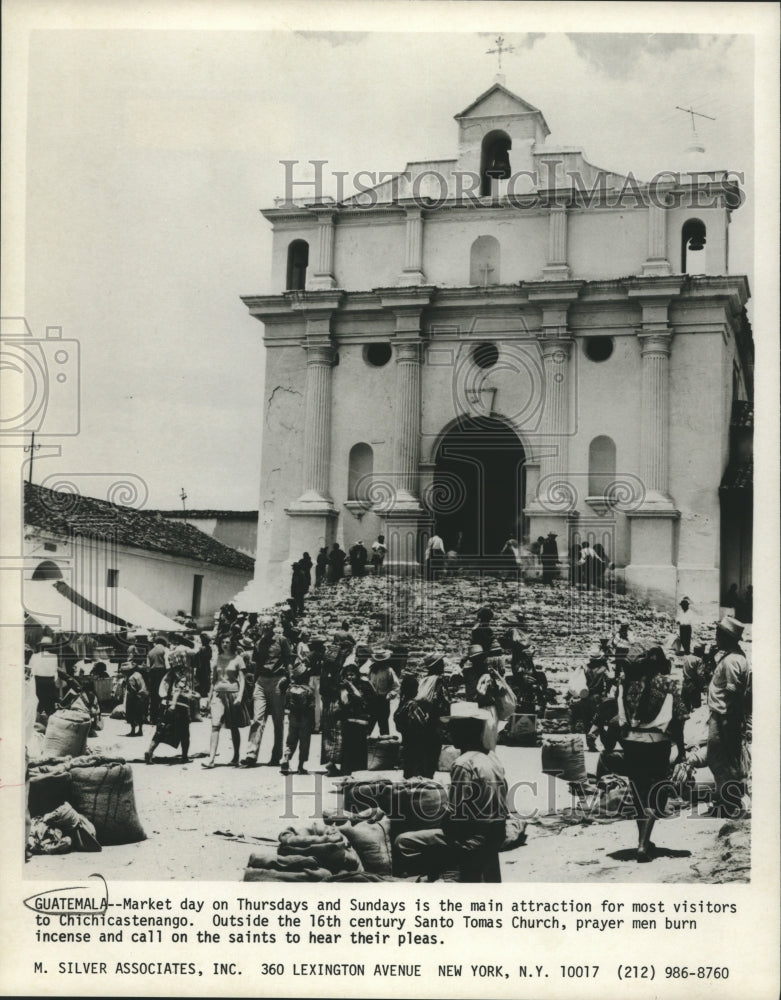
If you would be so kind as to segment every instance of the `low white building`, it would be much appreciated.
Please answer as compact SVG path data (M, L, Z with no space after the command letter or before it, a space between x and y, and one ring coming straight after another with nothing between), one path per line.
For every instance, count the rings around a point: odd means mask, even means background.
M55 491L26 482L24 544L26 581L62 580L90 611L90 605L121 618L118 596L129 592L169 618L183 612L204 624L212 622L215 611L240 591L253 576L254 560L246 554L233 549L191 525L167 520L159 512L140 510L89 497ZM46 610L33 607L33 597L25 598L26 610L33 616Z

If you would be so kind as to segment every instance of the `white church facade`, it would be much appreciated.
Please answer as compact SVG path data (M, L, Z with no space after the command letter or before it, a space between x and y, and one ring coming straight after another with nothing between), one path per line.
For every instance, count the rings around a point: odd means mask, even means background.
M730 466L732 404L751 404L753 344L745 309L749 294L747 277L729 272L728 227L741 193L726 170L667 175L649 184L592 166L578 149L549 146L544 115L497 82L458 116L458 156L451 160L409 163L404 173L350 199L281 199L263 214L273 227L272 292L242 300L263 324L266 362L256 582L263 594L278 598L287 586L291 561L337 540L343 547L387 535L390 569L413 572L433 529L464 556L491 559L511 536L531 539L555 531L562 560L584 539L600 542L628 586L669 608L684 591L701 609L719 604L725 559L750 582L750 533L722 523L724 473Z

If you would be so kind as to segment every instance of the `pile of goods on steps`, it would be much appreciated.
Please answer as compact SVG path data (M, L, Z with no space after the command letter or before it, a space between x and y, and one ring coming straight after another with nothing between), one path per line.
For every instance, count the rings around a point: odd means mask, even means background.
M90 755L58 755L28 762L26 786L27 804L26 858L38 854L66 853L73 850L100 851L103 846L134 843L147 839L137 813L131 767L122 759Z
M337 790L339 804L336 809L324 811L322 819L308 824L287 827L280 833L277 847L251 853L242 879L246 882L388 881L409 877L394 846L396 839L401 833L440 827L447 809L448 789L434 780L414 778L404 780L348 778L343 780ZM526 823L513 814L506 820L506 835L501 850L508 851L523 845L526 839Z
M603 636L614 637L620 619L626 619L636 639L658 643L677 630L673 616L626 594L609 594L603 590L581 591L560 580L553 586L505 586L497 577L455 578L433 584L396 578L368 576L318 588L309 593L298 626L312 633L331 635L346 620L357 643L390 648L396 672L423 673L423 658L434 650L443 651L447 675L458 669L466 652L479 608L489 605L495 614L491 626L498 637L514 626L527 634L535 647L534 664L546 673L550 689L556 693L556 702L535 720L533 740L529 723L517 740L506 735L501 742L517 746L540 746L544 735L570 732L569 716L566 710L568 681L574 669L586 663L589 649ZM692 642L712 642L712 624L696 624ZM285 605L281 603L267 612L278 613Z

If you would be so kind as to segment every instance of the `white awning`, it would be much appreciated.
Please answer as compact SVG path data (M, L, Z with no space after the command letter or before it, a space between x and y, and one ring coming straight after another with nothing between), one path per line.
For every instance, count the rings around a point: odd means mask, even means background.
M116 595L116 601L114 613L119 617L129 622L135 627L168 632L179 632L186 631L186 627L151 607L133 593L124 587L111 588Z
M151 607L130 591L121 587L106 589L98 600L74 590L60 581L26 581L24 585L24 605L29 615L42 625L47 625L57 632L67 632L85 634L115 633L129 627L134 627L167 632L181 632L186 630L184 626Z
M123 626L92 614L72 601L56 589L54 581L25 581L24 586L23 600L26 612L40 625L49 627L56 632L87 634L117 633Z

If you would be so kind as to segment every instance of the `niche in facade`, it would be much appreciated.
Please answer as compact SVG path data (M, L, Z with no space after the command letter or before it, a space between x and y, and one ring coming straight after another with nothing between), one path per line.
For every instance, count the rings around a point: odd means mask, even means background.
M309 255L309 244L303 240L294 240L288 247L286 284L286 290L304 290L306 286L306 277Z
M348 473L348 501L364 501L368 497L373 471L373 448L365 442L359 442L352 447L349 454Z
M500 244L495 237L488 235L478 237L473 243L470 252L470 284L485 287L500 284Z
M599 435L590 442L589 449L589 469L588 488L589 496L594 497L603 496L615 480L616 472L616 447L614 442L609 436Z

